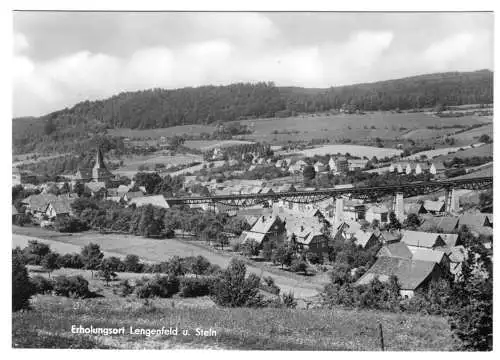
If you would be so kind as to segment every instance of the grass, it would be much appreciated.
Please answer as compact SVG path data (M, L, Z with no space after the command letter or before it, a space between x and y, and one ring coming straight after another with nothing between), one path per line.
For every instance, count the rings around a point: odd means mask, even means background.
M462 158L472 157L477 156L482 157L489 156L493 156L493 144L485 144L485 145L475 148L464 149L463 151L458 151L452 154L439 156L436 160L441 161L447 161L451 160L455 157Z
M334 140L339 140L343 138L357 139L361 141L371 138L394 139L401 138L406 132L417 129L425 129L429 126L469 125L481 123L491 123L491 120L477 116L466 116L458 118L440 118L424 113L403 113L399 114L387 112L374 112L363 115L347 114L336 115L316 114L284 118L261 119L240 121L240 123L248 125L254 132L244 138L274 143L301 140L310 140L316 138L328 138ZM281 132L286 129L288 133L273 133L276 131ZM298 130L298 134L290 133Z
M179 348L236 349L245 350L379 350L378 323L383 325L386 350L429 350L440 351L451 350L453 345L450 331L445 319L439 317L337 309L333 310L317 309L312 310L225 308L212 307L208 308L181 308L163 304L154 299L147 305L133 298L123 299L123 307L117 307L113 299L99 298L79 300L38 294L32 301L33 310L13 313L13 347L49 347L142 349ZM130 326L137 328L177 327L191 331L190 336L151 336L127 334ZM126 327L125 335L95 336L71 334L71 325L81 325L85 327ZM195 328L212 329L216 331L215 337L199 337L194 335Z
M349 153L350 155L362 157L366 157L370 159L374 156L378 158L391 157L395 155L399 155L403 151L389 148L382 148L367 146L355 145L341 144L343 145L338 145L326 145L311 149L304 150L300 152L306 156L310 157L316 155L321 155L342 153L343 154Z
M171 137L177 135L179 136L184 134L197 135L204 133L211 133L215 131L216 127L212 126L202 125L183 125L181 126L176 126L167 128L147 129L143 130L122 128L118 129L108 129L107 133L113 136L119 136L129 138L134 138L145 139L147 138L158 139L163 136L166 137Z
M166 260L176 255L181 257L202 255L208 259L211 263L216 264L223 268L227 267L231 259L234 255L230 253L224 253L216 252L190 241L185 241L174 239L156 240L130 235L102 234L94 232L90 232L68 235L33 227L21 227L13 226L13 246L26 246L29 238L35 238L47 243L55 250L63 254L69 252L80 252L82 247L91 242L98 244L106 256L114 256L123 257L128 254L134 254L138 256L144 261L158 262ZM253 263L253 265L247 264L247 270L259 276L270 276L274 278L277 285L285 292L292 291L297 298L308 298L316 296L324 285L323 278L302 277L292 273L272 271L267 270L265 266L261 264Z
M204 150L208 150L215 147L225 147L235 145L245 144L249 144L254 143L250 141L232 140L189 140L184 143L186 147L194 149Z

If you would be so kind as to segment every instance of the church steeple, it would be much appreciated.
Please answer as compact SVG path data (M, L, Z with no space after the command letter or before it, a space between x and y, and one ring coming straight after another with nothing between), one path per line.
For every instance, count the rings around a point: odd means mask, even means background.
M100 147L97 147L96 158L94 169L103 169L107 170L106 165L105 167L103 156Z
M102 182L107 180L113 177L113 176L110 171L106 168L104 161L103 155L101 150L98 146L96 153L96 158L94 166L92 170L92 180L96 182Z

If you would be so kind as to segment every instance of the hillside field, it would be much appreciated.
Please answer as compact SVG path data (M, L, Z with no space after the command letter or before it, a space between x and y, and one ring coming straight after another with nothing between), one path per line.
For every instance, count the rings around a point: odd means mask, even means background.
M134 129L122 128L108 129L107 132L109 135L128 138L133 139L133 138L142 139L150 138L153 139L158 139L163 136L164 137L171 137L177 135L198 135L202 133L212 133L216 128L213 126L192 124L194 125L189 125L175 126L166 128L146 129Z
M249 126L253 133L244 138L273 143L281 143L289 141L328 138L335 142L344 138L355 140L374 139L378 136L382 139L395 140L404 139L404 135L413 130L425 129L429 126L443 126L462 125L469 126L475 124L490 124L492 119L476 116L467 116L455 118L441 118L425 113L403 113L381 112L371 112L364 115L346 114L331 115L323 114L302 115L293 117L246 120L239 122ZM423 138L441 136L440 132L436 133L425 131ZM451 132L455 129L445 129L445 133Z
M335 154L339 153L344 154L348 153L353 156L366 157L370 159L374 156L378 158L391 157L395 155L399 155L402 151L402 150L393 149L389 148L382 148L366 146L354 145L343 144L341 145L327 145L321 146L311 149L304 150L299 152L305 156L310 157L317 155Z
M217 349L250 350L319 350L374 351L379 350L378 324L382 323L386 350L393 351L427 350L440 351L452 351L454 343L445 318L430 316L386 313L377 311L309 309L279 309L221 308L209 305L210 301L205 298L193 299L165 299L151 300L146 304L132 296L125 298L116 298L73 299L53 296L37 295L32 301L32 310L14 313L12 320L12 344L14 348L103 348L126 349ZM125 328L125 335L84 335L71 333L72 325L87 327ZM134 328L156 329L164 327L178 328L179 336L160 335L129 335L130 326ZM215 336L194 336L196 328L215 330ZM181 329L189 330L189 335L181 336ZM188 302L195 303L201 302L200 306L189 306Z

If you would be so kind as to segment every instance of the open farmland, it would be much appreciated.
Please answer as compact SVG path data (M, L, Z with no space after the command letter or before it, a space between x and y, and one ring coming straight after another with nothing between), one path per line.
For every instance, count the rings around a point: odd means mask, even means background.
M196 149L204 151L209 150L216 147L226 147L235 145L248 144L254 143L252 141L236 140L188 140L183 145L189 148Z
M461 158L465 158L477 156L482 157L489 156L493 156L493 144L486 144L476 148L470 148L462 150L458 150L458 151L452 154L444 155L436 157L435 160L440 161L447 161L452 159L455 157Z
M475 124L488 124L492 121L487 118L476 116L467 116L456 118L441 118L425 113L407 113L371 112L364 115L350 114L342 114L332 115L324 114L302 115L293 117L246 120L239 122L248 126L254 132L244 138L273 143L322 138L328 138L335 141L345 138L356 140L365 140L378 137L391 140L400 139L410 131L418 129L425 129L429 126L449 126L456 125L469 126ZM431 131L426 134L436 136ZM445 129L451 131L454 129Z
M133 139L145 139L149 138L154 139L158 139L163 136L164 137L168 137L184 135L198 135L202 133L211 133L215 130L215 126L201 125L183 125L181 126L177 126L165 128L147 129L130 129L124 128L108 129L107 132L109 135L128 138Z
M203 160L201 155L189 154L185 154L167 155L161 152L142 156L136 155L124 157L124 165L113 171L114 173L131 177L136 173L141 165L147 165L150 169L154 169L155 164L158 163L175 166L178 165L187 164L195 162L202 162Z
M454 138L458 144L470 144L478 142L481 135L485 134L493 138L493 123L487 125L460 133L460 134L453 135L453 139Z
M344 154L348 153L353 156L372 158L374 155L378 158L390 157L401 154L403 152L397 149L373 147L367 146L341 144L343 145L326 145L311 149L307 149L299 152L307 157L311 157L315 155L320 155L335 154L339 153Z

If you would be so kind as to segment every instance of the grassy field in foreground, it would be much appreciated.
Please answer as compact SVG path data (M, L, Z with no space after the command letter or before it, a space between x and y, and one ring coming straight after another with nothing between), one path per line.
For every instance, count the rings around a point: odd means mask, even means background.
M12 342L14 347L25 348L37 347L48 348L106 348L139 349L184 348L268 350L379 350L378 323L382 323L386 350L428 350L441 351L452 350L453 344L450 331L445 319L439 317L385 313L373 311L337 310L314 310L223 308L183 308L163 306L153 299L148 306L143 301L133 300L119 308L104 298L79 300L60 297L37 295L33 301L33 310L13 314ZM148 328L175 327L190 330L190 336L162 336L128 335L130 326L137 328ZM71 334L71 325L87 327L125 327L125 335L112 336ZM216 331L216 337L198 337L194 335L195 328L212 329Z

